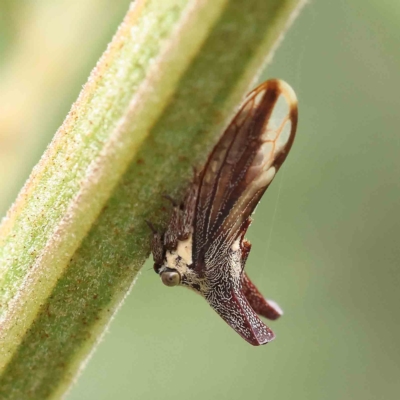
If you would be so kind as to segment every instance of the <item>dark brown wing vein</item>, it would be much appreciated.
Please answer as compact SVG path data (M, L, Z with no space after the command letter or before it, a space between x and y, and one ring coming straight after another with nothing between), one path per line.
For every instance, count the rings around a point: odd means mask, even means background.
M270 80L263 83L250 93L231 123L227 128L211 154L201 174L198 194L194 225L194 258L196 259L217 239L229 245L236 239L242 225L251 214L284 160L293 142L297 124L297 101L293 90L284 82L277 80Z

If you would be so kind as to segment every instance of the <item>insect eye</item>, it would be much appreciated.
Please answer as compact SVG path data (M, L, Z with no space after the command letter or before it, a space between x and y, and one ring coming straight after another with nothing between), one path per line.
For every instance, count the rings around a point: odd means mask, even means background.
M181 280L181 277L179 273L174 271L166 271L161 274L161 279L164 285L169 286L169 287L179 285Z
M156 272L158 275L161 267L161 266L160 264L154 263L153 267L155 272Z

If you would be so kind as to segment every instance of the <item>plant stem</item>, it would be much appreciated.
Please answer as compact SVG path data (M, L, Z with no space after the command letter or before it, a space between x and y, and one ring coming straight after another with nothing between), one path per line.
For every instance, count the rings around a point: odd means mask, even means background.
M162 192L178 197L190 179L193 166L201 166L234 109L251 84L281 35L303 2L299 0L197 0L137 0L128 12L117 33L96 67L73 107L1 225L0 276L1 327L0 336L0 397L6 399L35 398L56 398L65 392L126 294L149 253L149 233L144 221L148 219L161 224L168 215L162 211Z

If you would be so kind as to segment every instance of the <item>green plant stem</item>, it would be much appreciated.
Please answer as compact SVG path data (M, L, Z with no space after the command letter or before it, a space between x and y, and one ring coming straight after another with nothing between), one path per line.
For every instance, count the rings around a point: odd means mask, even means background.
M201 1L169 0L138 0L130 10L70 112L1 225L0 276L1 327L0 336L0 397L5 399L36 398L57 398L67 389L127 292L149 253L149 233L144 221L148 218L161 224L168 215L162 211L161 194L165 192L178 197L191 178L193 166L201 166L234 109L251 84L301 4L302 0L205 0Z

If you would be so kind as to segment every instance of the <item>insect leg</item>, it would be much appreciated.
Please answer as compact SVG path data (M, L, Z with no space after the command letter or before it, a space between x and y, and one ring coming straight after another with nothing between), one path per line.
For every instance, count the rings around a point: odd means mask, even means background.
M256 287L251 281L248 276L244 272L242 279L242 289L243 293L250 305L258 315L265 317L271 320L275 320L279 318L283 313L283 312L280 308L275 302L266 300Z
M164 256L164 252L162 236L155 228L152 223L146 220L146 222L149 227L152 231L153 235L151 243L151 250L153 255L154 263L158 265L162 265Z
M179 228L181 224L181 216L182 212L178 206L174 206L171 218L164 236L164 244L167 249L173 250L177 249Z
M196 205L196 200L197 196L198 186L196 180L190 187L186 195L185 200L183 204L183 213L181 221L181 224L179 228L179 240L186 240L192 232L193 223Z

